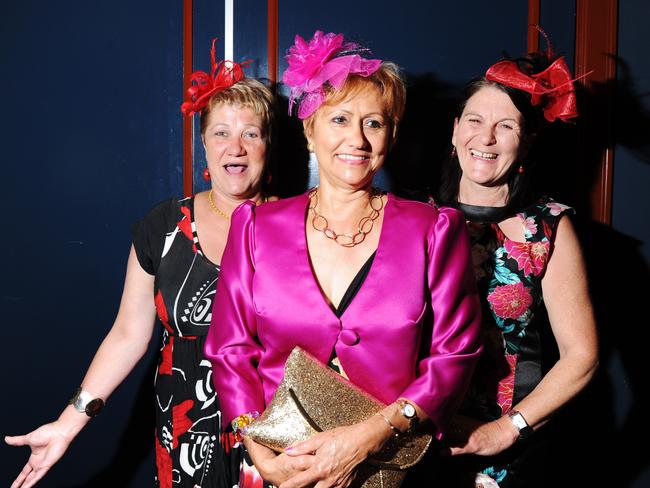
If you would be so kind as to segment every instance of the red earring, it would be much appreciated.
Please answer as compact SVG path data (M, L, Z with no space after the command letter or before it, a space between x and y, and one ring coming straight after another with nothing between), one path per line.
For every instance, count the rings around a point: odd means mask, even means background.
M203 171L202 176L205 181L210 181L210 174L209 169L207 166Z
M520 165L518 169L518 173L521 174L523 174L525 171L525 169L523 165Z

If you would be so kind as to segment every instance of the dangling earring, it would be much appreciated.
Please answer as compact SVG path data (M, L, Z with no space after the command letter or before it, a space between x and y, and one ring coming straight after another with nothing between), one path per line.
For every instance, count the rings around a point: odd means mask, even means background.
M210 172L208 167L207 167L203 170L202 174L203 180L206 181L210 181Z
M525 168L524 168L523 164L520 164L520 165L517 170L519 174L523 174L525 172Z
M456 147L454 146L452 146L452 148L450 152L450 157L452 158L456 157L457 153Z

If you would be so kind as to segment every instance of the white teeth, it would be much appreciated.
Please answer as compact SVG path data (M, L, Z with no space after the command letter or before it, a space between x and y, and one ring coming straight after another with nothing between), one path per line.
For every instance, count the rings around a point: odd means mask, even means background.
M364 156L357 156L349 154L338 154L339 159L354 161L360 161L366 159L366 157Z
M472 156L477 157L483 159L490 159L492 160L497 158L499 154L492 153L488 153L482 152L472 149L470 152Z

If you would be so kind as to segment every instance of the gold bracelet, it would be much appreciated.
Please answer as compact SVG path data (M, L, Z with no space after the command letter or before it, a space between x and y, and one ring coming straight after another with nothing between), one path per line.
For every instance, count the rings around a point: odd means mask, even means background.
M402 434L392 423L389 418L382 413L378 411L375 415L379 416L385 420L385 421L388 425L396 438L398 437Z

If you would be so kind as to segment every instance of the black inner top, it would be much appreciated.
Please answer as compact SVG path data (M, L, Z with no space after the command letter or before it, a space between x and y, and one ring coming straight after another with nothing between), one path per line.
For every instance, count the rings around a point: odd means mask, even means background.
M366 278L368 274L376 254L375 250L358 272L348 287L337 308L332 307L335 314L339 319L341 317L356 295Z

